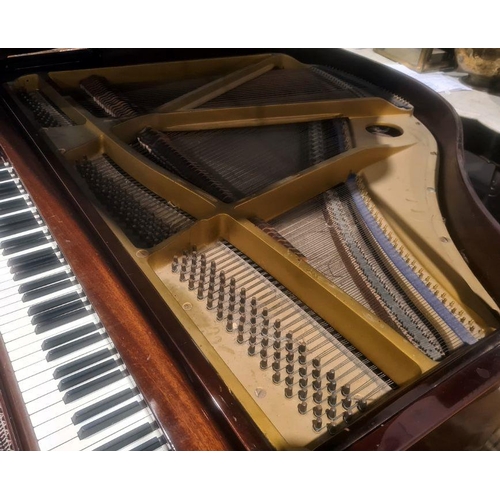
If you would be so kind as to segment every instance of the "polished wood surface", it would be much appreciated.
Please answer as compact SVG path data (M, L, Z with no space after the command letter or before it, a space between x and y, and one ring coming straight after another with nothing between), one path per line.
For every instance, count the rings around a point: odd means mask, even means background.
M53 181L49 181L48 173L27 144L9 124L4 113L0 113L0 142L13 163L26 188L82 286L139 387L176 449L183 450L219 450L232 449L234 445L228 440L203 408L186 377L155 333L155 328L138 307L130 294L122 285L122 279L109 262L105 260L89 237L82 229L82 220L72 206L62 198ZM36 440L31 430L16 383L6 360L3 344L0 350L3 376L19 432L23 436L22 443L24 449L36 449Z

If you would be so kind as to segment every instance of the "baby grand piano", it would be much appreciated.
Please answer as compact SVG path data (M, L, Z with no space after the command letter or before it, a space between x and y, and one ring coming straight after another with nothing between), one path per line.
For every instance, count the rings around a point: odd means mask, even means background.
M49 51L2 59L0 127L0 397L3 447L15 449L70 450L273 450L480 449L499 427L498 387L500 383L499 302L500 233L498 225L477 198L464 172L461 124L453 110L436 94L405 76L341 50L95 50Z

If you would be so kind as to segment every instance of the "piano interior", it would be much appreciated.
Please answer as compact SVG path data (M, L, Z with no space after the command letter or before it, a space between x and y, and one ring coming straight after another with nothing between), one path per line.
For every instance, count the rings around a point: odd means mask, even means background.
M440 205L439 148L435 137L415 115L412 103L364 79L330 65L304 63L287 54L268 54L67 70L23 75L4 84L7 100L68 177L75 196L87 200L105 223L106 238L112 240L113 257L143 292L145 306L158 313L166 309L181 328L168 328L160 335L171 336L184 364L194 345L200 356L190 369L198 379L214 378L230 400L211 408L238 435L238 426L254 426L263 446L275 449L313 449L343 442L351 426L360 425L444 363L489 337L499 326L498 305L469 266L449 230ZM168 422L159 422L167 437L154 437L167 450ZM3 183L15 176L15 164L1 172ZM206 386L199 401L219 400ZM230 408L237 407L244 422L237 421ZM8 348L10 330L0 329ZM34 412L33 426L43 425ZM136 404L144 408L145 402L136 395ZM2 241L5 257L9 237Z

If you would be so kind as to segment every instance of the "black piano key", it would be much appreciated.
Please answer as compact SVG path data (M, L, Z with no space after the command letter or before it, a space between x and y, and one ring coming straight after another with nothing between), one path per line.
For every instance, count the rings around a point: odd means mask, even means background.
M9 258L7 261L7 266L13 267L33 262L38 261L46 257L53 256L55 252L54 248L50 247L45 248L41 249L35 251L18 256Z
M111 370L120 366L121 362L114 359L110 359L97 365L92 366L73 375L68 376L64 378L59 382L58 387L59 391L65 391L85 382L93 378L103 374Z
M0 181L2 181L11 180L12 178L11 173L7 170L4 170L0 171Z
M149 423L146 423L118 437L99 447L94 450L97 451L117 451L149 434L151 432L155 430L156 426Z
M38 219L34 218L13 224L8 227L0 228L0 237L5 237L14 235L28 230L33 229L39 226Z
M39 258L41 259L26 262L10 267L10 270L13 275L16 275L24 273L26 274L33 271L37 274L39 273L38 269L43 268L53 263L56 264L60 263L59 259L55 253L56 252L51 252L51 255L46 255Z
M23 294L22 299L23 302L28 302L55 292L60 291L71 286L76 283L72 280L68 278L65 280L59 281L50 285L44 287L38 288L32 291Z
M35 327L35 333L40 334L72 322L85 317L90 314L90 311L86 309L84 304L82 302L82 307L66 314L57 317L38 324Z
M63 304L44 311L39 313L32 316L31 323L34 325L44 325L49 323L57 319L65 316L79 310L83 309L85 306L81 299L75 300L68 302L64 301L62 297ZM49 301L55 303L56 299L53 301ZM73 299L75 297L70 297Z
M76 412L72 417L72 421L74 425L79 424L96 416L126 401L139 394L139 390L129 388L106 398L105 399Z
M49 241L43 231L31 233L29 235L21 236L4 241L1 245L3 248L2 255L6 256L10 255L26 250L39 246Z
M156 437L151 439L132 449L131 451L153 451L161 446L166 443L166 439L162 436L159 438Z
M35 218L34 213L30 210L20 212L0 218L0 227L5 228L12 225L17 223L21 223L26 221L30 221Z
M96 363L104 360L116 354L116 350L106 348L64 364L56 368L53 373L53 379L59 379L65 377ZM85 372L82 372L77 375L83 374Z
M18 211L18 210L22 210L28 207L28 203L24 197L20 198L6 201L0 203L0 215L3 215Z
M139 402L136 401L116 410L81 427L78 432L78 436L81 440L89 437L105 429L138 412L146 406L143 401Z
M30 266L30 268L24 271L16 272L13 276L13 281L19 281L31 277L35 276L42 273L50 271L59 267L64 264L54 255L54 259L48 259L45 261L39 263L35 266Z
M15 181L11 180L10 182L7 182L0 184L0 194L3 198L12 197L20 194L19 188Z
M19 286L18 290L19 294L26 293L51 284L64 280L73 275L63 271L64 272L57 273L25 283Z
M84 348L100 341L106 338L106 334L97 333L89 335L69 343L64 344L54 348L49 351L46 356L46 360L50 362L80 350Z
M80 338L88 334L96 331L101 328L103 328L101 324L90 323L90 324L75 328L67 332L62 333L46 339L42 342L41 349L45 351L49 350L67 343Z
M107 386L127 376L126 370L120 370L118 369L92 381L70 390L63 395L63 400L66 404L70 403Z
M59 316L71 310L70 303L77 301L81 301L83 294L76 292L71 292L71 293L50 299L29 307L27 312L29 316L32 316L32 323L37 324L48 319L55 316ZM66 304L66 308L62 307Z

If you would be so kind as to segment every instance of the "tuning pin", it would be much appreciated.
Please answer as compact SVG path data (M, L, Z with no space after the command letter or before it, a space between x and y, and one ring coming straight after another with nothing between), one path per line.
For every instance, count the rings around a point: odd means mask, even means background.
M342 405L346 410L350 408L351 408L352 404L352 399L350 396L346 396L342 401Z
M294 385L294 377L292 375L288 375L285 379L285 383L290 387Z
M281 377L280 373L279 371L275 371L273 374L272 379L273 383L278 384L280 383Z
M307 375L307 367L301 367L298 372L300 377L306 377Z
M337 396L335 395L330 395L327 400L330 407L331 405L332 409L334 407L336 407L337 403Z
M316 379L312 381L312 386L314 390L320 390L321 388L321 379Z
M195 287L195 277L193 272L191 272L189 279L188 285L188 289L192 291Z
M314 358L312 361L313 370L312 371L312 376L317 379L321 376L320 358Z
M307 398L307 393L308 393L307 389L300 389L298 392L298 397L301 401L305 401Z
M224 302L225 297L225 293L224 286L220 284L218 294L218 298L219 302Z
M330 382L335 380L335 370L331 369L326 374L326 380Z
M297 408L299 413L301 414L305 414L307 411L307 402L303 401L302 402L298 404Z
M293 388L289 386L287 386L284 390L284 394L286 398L291 399L293 396Z
M220 286L224 287L226 283L226 280L225 273L222 269L219 274L219 280Z
M252 316L256 316L258 311L257 310L257 301L256 297L252 297L251 300L251 312Z
M326 387L328 391L328 392L332 394L336 392L337 385L336 381L331 381L330 383L329 381Z
M173 256L172 265L172 272L174 273L178 272L179 264L178 256L176 255Z
M268 368L268 362L267 358L263 358L265 359L261 359L260 363L260 367L263 371L264 370Z
M313 430L317 432L320 432L323 427L322 418L320 417L316 417L312 422Z
M269 316L267 307L264 307L262 311L263 325L267 327L269 326Z
M261 345L262 347L266 347L267 348L269 344L269 339L267 337L263 337L261 340Z
M366 400L362 399L358 401L357 405L358 409L360 412L364 412L367 408L368 404Z
M322 415L323 411L323 409L321 405L317 405L313 408L313 412L314 416L319 417Z
M299 381L299 386L302 388L306 388L308 384L308 380L307 377L301 377Z
M267 339L268 334L268 330L267 326L263 325L260 332L262 337Z
M228 332L232 332L233 330L233 315L232 313L228 313L227 318L226 329Z
M334 408L328 408L325 413L328 419L331 420L335 420L336 418L336 409Z
M276 339L280 339L281 335L281 321L280 319L276 319L274 323L274 338Z
M294 368L293 364L288 363L286 366L286 373L288 374L292 374L294 372Z
M346 396L350 394L351 387L350 389L350 384L347 383L341 387L341 392L343 396Z
M328 432L332 435L334 435L337 431L337 426L335 424L331 423L330 422L327 426Z
M343 418L346 424L348 424L352 421L353 417L353 413L352 410L346 410L343 414Z
M322 402L323 396L323 395L321 390L317 390L313 395L313 399L315 403L319 404Z
M254 356L256 353L256 348L255 344L250 344L248 347L247 352L249 356Z
M218 321L222 321L223 320L223 316L224 312L223 309L223 305L220 301L217 306L217 313L216 317Z
M197 295L197 299L199 300L203 300L204 298L204 285L202 281L199 282L199 283Z
M207 303L206 307L209 311L210 310L214 308L214 304L213 293L211 296L210 292L207 297Z
M294 353L290 353L290 352L286 354L286 359L287 363L288 363L292 364L294 361Z

